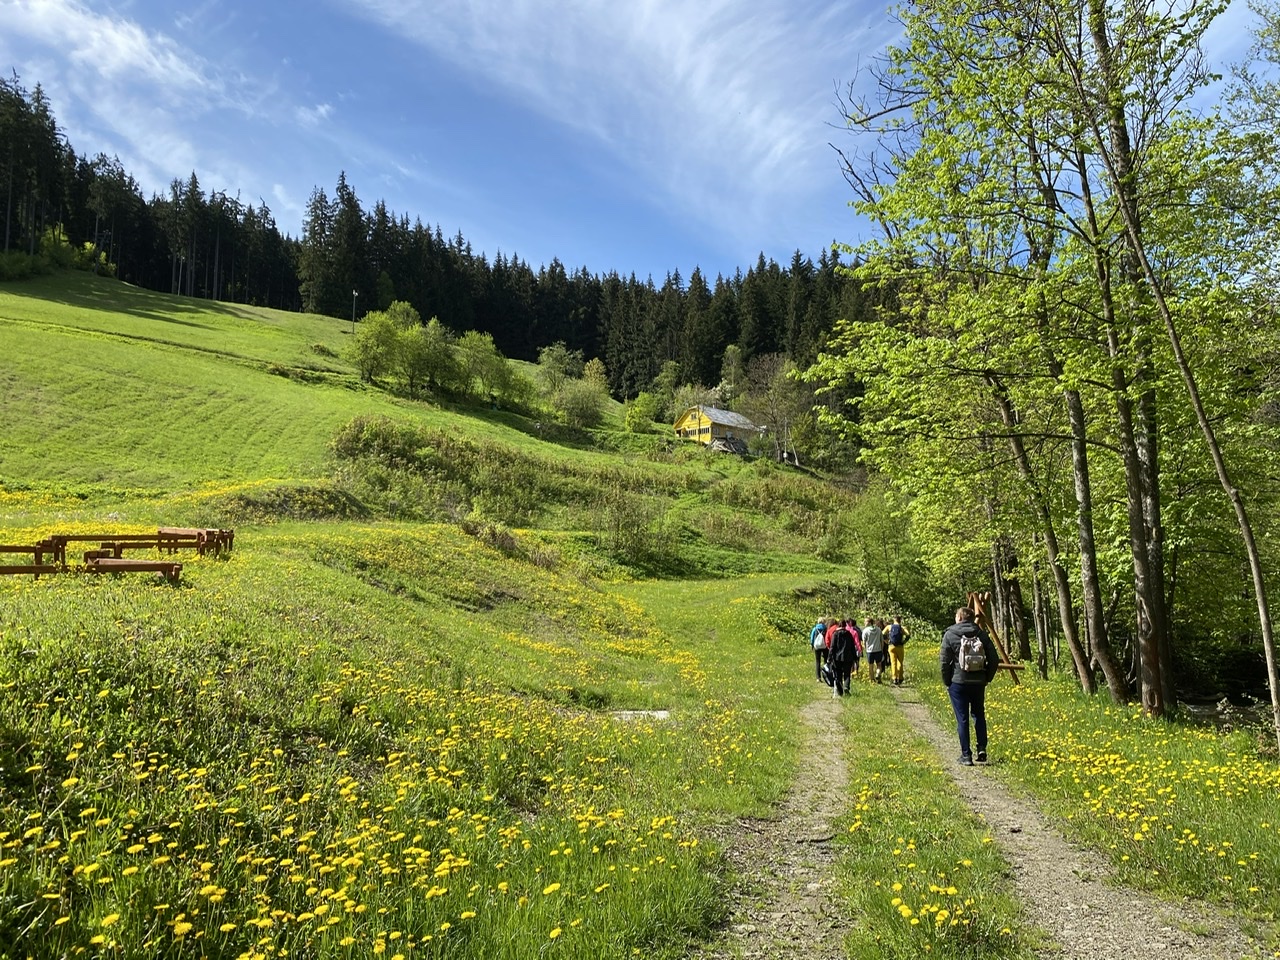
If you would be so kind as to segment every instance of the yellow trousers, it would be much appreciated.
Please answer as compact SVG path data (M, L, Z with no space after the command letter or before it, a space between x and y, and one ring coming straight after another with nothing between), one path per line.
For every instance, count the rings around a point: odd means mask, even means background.
M894 683L902 683L904 679L904 654L905 650L904 645L888 646L892 672L892 676Z

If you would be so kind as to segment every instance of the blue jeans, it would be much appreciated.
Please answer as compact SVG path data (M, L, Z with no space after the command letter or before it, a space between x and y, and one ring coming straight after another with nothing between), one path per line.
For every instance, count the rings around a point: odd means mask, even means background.
M969 724L970 715L972 715L978 751L985 752L987 747L987 729L985 713L985 684L977 683L971 684L954 681L947 687L955 715L961 755L972 758Z

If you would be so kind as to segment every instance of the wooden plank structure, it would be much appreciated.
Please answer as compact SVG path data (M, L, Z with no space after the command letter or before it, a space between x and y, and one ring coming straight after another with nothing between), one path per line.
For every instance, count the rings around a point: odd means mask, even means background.
M181 575L182 563L164 559L124 559L125 550L153 550L158 553L172 555L183 549L194 549L198 555L231 553L235 531L211 528L159 527L155 534L54 534L33 544L0 544L0 554L26 555L32 562L16 564L0 564L0 575L33 575L74 572L100 573L155 572L176 583ZM67 559L68 545L81 543L97 544L83 552L83 565L70 566Z
M975 623L990 635L1000 655L1001 661L997 666L1001 669L1006 670L1015 685L1020 683L1017 671L1026 668L1023 664L1012 662L1002 641L986 613L986 608L991 596L989 592L971 592L967 594L968 600L967 605L975 612Z
M152 572L159 573L172 583L178 583L182 568L181 562L136 560L95 557L86 561L84 568L86 572L99 573Z
M47 540L29 545L14 545L0 544L0 554L26 555L31 558L31 563L11 564L0 564L0 575L13 574L31 575L38 578L42 574L61 573L61 566L55 563L45 563L45 555L52 549Z

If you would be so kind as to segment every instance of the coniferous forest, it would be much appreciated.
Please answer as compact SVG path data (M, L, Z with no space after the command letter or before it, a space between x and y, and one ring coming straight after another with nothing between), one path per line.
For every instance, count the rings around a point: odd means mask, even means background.
M763 257L730 277L706 277L695 267L687 279L675 268L663 278L592 274L584 265L571 269L557 260L535 267L514 253L478 254L460 232L449 237L414 213L390 211L381 200L365 205L341 173L332 194L317 186L309 198L301 239L280 233L269 205L202 185L194 172L149 198L116 157L81 155L65 138L39 85L29 91L15 78L0 81L0 143L8 144L0 163L5 198L5 253L40 254L43 238L56 230L72 250L91 248L103 267L125 282L164 292L349 318L405 301L423 318L436 317L455 334L473 330L489 334L503 356L535 361L540 349L556 343L604 361L611 393L624 400L648 388L669 362L678 364L678 382L713 386L721 380L724 351L733 344L744 367L757 357L782 354L802 365L812 362L839 317L858 312L857 285L840 274L838 254L824 249L813 259L798 250L785 267Z

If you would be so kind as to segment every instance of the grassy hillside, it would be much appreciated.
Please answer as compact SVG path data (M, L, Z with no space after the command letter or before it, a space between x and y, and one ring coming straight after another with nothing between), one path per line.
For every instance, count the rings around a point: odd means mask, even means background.
M808 651L795 642L817 607L776 603L775 595L836 572L794 528L824 529L833 517L812 481L797 478L789 509L777 509L780 475L659 441L569 434L504 413L405 401L360 384L340 356L345 326L329 320L168 298L73 274L0 289L2 413L11 427L0 440L0 542L22 543L56 531L144 531L159 523L236 525L233 556L185 560L180 588L142 577L0 578L0 945L0 956L122 955L240 957L284 949L299 957L420 951L446 956L535 956L551 946L571 956L679 956L720 917L721 864L701 828L734 813L764 813L786 786L794 749L786 719L809 690L776 674L777 657L794 657L807 676ZM686 582L681 606L715 608L704 625L655 621L648 605L605 586L648 569L761 571L754 577Z
M719 846L743 816L768 816L791 783L802 730L796 715L813 698L812 657L803 639L817 614L891 612L890 601L864 586L884 574L862 540L896 535L884 505L777 465L711 455L663 437L571 432L506 412L400 399L359 383L340 355L346 325L330 319L187 301L74 274L0 288L0 543L23 543L53 532L146 532L158 524L235 526L236 552L219 558L186 556L179 586L143 575L0 577L0 960L86 956L201 958L322 957L685 957L723 921L729 870ZM1113 858L1136 884L1218 900L1263 922L1280 908L1280 829L1270 815L1278 769L1243 733L1227 737L1144 723L1051 683L992 689L992 715L1008 760L993 772L1036 794L1076 835ZM957 802L936 756L911 739L891 758L870 749L869 731L892 730L898 716L887 688L864 683L825 749L849 749L855 780L841 818L839 884L855 956L1030 957L1036 934L1023 928L1000 858L982 824ZM932 625L910 616L909 680L933 690Z

